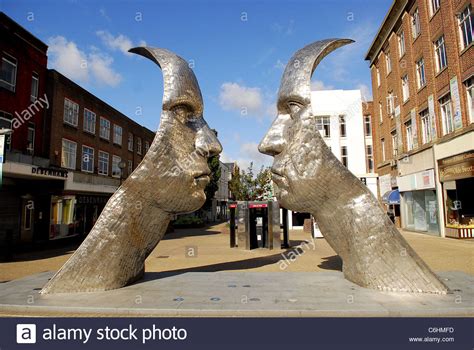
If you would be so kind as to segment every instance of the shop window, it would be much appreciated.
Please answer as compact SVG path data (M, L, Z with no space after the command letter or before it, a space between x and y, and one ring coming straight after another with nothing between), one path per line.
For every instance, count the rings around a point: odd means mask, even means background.
M51 203L51 218L50 239L54 239L66 237L71 235L75 233L74 209L75 207L75 196L52 196Z
M473 42L474 32L474 21L473 17L474 17L471 3L458 15L459 26L459 30L461 39L461 49L465 49Z
M443 185L446 192L446 200L445 204L446 208L446 226L454 228L474 228L474 202L472 199L472 193L474 193L474 178L469 178L452 181L444 182Z
M17 60L13 57L5 55L2 58L1 72L0 79L0 86L10 91L15 92L16 87L17 65Z
M72 126L77 127L78 123L79 105L76 103L66 98L65 97L64 104L64 115L63 117L64 123L68 124Z
M109 155L107 152L99 151L98 156L98 174L103 175L108 175L109 163Z
M443 135L449 134L450 133L454 131L454 120L452 110L452 105L450 96L448 93L448 95L444 97L439 100L441 112L443 128Z
M67 140L68 139L62 139L62 150L61 165L62 167L75 170L76 168L76 159L77 145L75 142Z
M83 130L90 133L95 134L96 118L96 114L88 109L84 108Z
M33 73L32 75L31 92L30 100L31 102L35 102L36 101L38 97L39 81L39 76L37 73Z
M328 116L317 116L316 119L316 124L317 130L319 130L322 136L325 137L330 137L330 117Z
M437 234L439 234L439 229L438 210L436 192L433 190L417 190L415 191L403 192L403 209L404 213L403 218L403 227L406 229Z
M110 121L102 117L100 117L100 137L104 139L109 140L110 138Z

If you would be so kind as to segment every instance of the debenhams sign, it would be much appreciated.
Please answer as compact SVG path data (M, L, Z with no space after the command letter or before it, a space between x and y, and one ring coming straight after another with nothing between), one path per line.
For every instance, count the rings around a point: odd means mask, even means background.
M32 167L31 172L35 175L39 175L57 177L67 178L68 176L68 171L66 170L54 168L34 167Z

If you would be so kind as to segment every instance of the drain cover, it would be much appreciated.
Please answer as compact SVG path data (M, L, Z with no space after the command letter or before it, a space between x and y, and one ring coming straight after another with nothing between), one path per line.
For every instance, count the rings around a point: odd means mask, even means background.
M181 301L184 301L184 298L180 297L176 297L178 298L174 298L173 301L179 301L177 302Z
M219 301L222 299L218 297L211 297L210 300L213 301Z

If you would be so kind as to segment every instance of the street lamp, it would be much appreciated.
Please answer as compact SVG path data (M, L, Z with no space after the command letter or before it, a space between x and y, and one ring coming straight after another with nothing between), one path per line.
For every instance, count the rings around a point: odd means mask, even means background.
M126 162L124 161L120 161L118 165L118 166L120 170L120 185L122 184L123 174L123 170L124 170L126 166Z

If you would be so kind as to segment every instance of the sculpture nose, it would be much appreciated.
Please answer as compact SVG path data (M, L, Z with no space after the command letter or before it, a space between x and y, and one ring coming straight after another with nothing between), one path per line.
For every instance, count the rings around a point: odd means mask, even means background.
M286 143L284 135L285 125L286 119L282 116L278 116L272 125L269 130L260 143L258 147L259 152L265 154L272 156L279 154L285 149Z
M196 136L195 147L198 153L204 157L208 158L221 153L222 151L222 147L217 137L217 132L210 129L205 121L202 127L198 131Z

